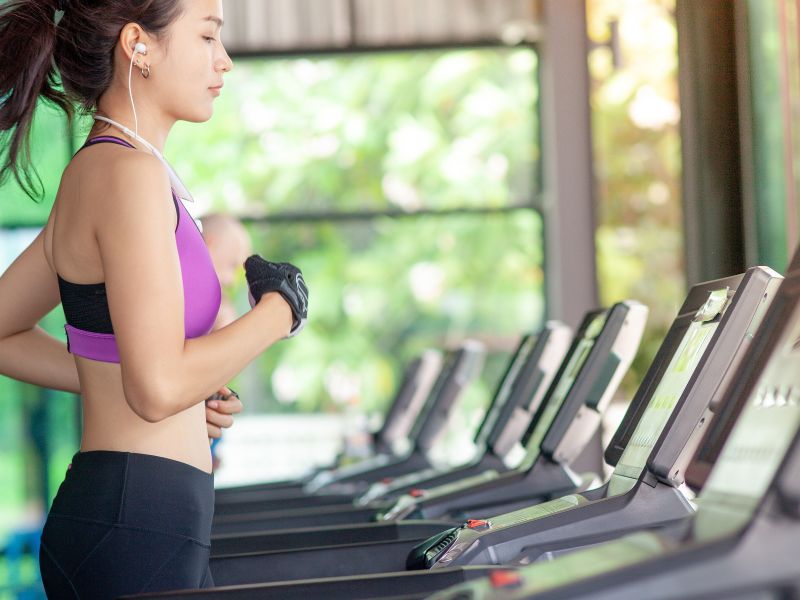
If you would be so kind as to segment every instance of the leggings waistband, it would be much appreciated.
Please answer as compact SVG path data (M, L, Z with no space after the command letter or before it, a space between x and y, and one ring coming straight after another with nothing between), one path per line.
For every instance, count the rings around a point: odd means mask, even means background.
M55 499L51 511L51 515L82 519L188 537L204 544L209 544L214 504L213 475L185 463L157 456L136 453L107 451L77 452Z

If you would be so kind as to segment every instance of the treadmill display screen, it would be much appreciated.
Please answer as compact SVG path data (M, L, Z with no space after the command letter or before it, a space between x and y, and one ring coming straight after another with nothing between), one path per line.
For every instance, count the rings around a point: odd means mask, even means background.
M520 371L525 364L538 339L537 335L529 335L522 341L505 374L501 381L497 392L476 437L478 444L484 443L496 422L503 408L508 401L515 382L520 374Z
M409 438L413 440L417 438L424 427L429 415L433 409L437 399L450 378L452 372L459 361L460 355L463 350L458 351L449 351L445 356L442 368L426 400L413 425Z
M653 449L707 348L719 323L715 317L720 314L729 296L726 288L711 293L707 302L698 312L686 332L661 379L616 466L614 474L630 478L638 479L645 467Z
M578 375L606 321L607 313L605 312L596 317L588 327L584 338L580 340L571 356L567 365L559 379L550 398L545 400L545 405L533 430L525 443L526 449L526 455L520 468L528 468L535 462L539 454L541 444Z

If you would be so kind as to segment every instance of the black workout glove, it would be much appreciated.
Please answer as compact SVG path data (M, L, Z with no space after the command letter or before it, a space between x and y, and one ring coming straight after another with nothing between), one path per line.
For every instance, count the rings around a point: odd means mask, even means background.
M300 270L288 263L276 263L268 261L257 255L252 255L244 263L246 277L249 288L251 307L255 305L266 292L277 292L284 298L291 308L294 318L294 322L288 337L292 337L298 334L304 327L307 319L308 299L308 290Z

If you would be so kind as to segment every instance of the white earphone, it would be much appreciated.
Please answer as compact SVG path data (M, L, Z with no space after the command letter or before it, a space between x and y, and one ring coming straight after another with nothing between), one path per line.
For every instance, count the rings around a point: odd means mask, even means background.
M98 121L103 121L116 127L122 131L140 142L154 154L165 166L169 175L172 187L178 197L188 201L193 202L192 196L177 174L158 149L138 134L138 119L132 93L132 69L137 54L147 55L147 47L143 42L137 42L134 47L131 58L128 83L129 93L131 104L133 110L135 126L135 131L132 131L128 128L110 118L95 114L93 118Z
M135 44L132 54L129 71L128 86L130 99L134 117L135 131L138 138L138 119L132 93L132 70L136 55L138 54L147 55L147 47L142 41Z

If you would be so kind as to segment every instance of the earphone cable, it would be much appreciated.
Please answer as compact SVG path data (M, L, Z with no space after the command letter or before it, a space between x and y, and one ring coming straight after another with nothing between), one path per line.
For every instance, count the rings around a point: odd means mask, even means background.
M133 112L135 128L136 137L138 138L138 118L133 97L132 90L132 71L136 53L135 50L132 55L130 64L128 82L128 88L130 100Z

